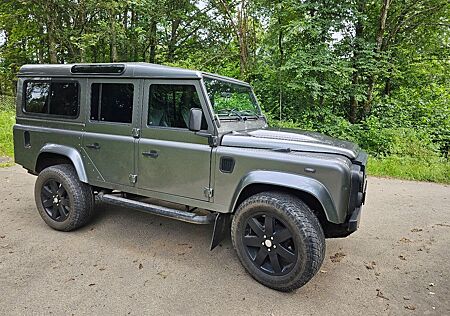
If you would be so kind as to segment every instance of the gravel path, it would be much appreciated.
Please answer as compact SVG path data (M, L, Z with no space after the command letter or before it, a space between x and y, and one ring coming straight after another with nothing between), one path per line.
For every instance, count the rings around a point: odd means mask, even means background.
M35 178L18 166L0 169L0 314L10 315L29 314L104 314L133 315L145 314L248 315L376 315L385 314L400 315L450 315L450 187L436 184L373 178L369 179L368 197L359 231L345 239L327 240L327 252L325 262L317 276L305 286L293 293L279 293L260 285L247 275L240 265L229 240L213 251L208 251L212 227L187 224L134 211L99 205L93 222L82 229L69 233L57 232L46 226L39 216L34 204L33 190Z

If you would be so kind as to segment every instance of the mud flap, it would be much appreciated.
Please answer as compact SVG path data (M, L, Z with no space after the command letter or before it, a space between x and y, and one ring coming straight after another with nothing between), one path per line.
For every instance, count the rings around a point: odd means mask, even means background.
M231 214L218 213L216 217L214 227L210 250L212 250L224 239L230 234L231 222Z

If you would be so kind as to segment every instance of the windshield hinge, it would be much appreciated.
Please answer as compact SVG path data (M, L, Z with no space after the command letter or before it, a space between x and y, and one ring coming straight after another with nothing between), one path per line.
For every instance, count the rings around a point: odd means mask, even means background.
M218 145L218 137L216 136L211 135L210 137L209 135L208 142L211 147L217 147Z
M133 174L130 174L129 176L129 180L131 184L135 184L137 181L137 175Z
M205 197L209 198L208 199L213 197L213 193L214 193L213 189L208 187L205 187L204 189L204 193Z
M135 138L139 138L140 136L140 129L138 128L133 128L132 131L132 136Z

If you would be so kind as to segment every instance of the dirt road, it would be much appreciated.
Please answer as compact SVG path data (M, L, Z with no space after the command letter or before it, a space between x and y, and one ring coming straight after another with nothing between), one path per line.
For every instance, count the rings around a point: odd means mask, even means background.
M213 251L208 250L212 227L191 225L125 209L118 209L100 205L91 224L75 232L65 233L55 231L46 226L35 209L33 190L35 178L17 166L0 169L0 311L4 315L31 314L103 314L134 315L140 314L255 315L351 315L363 314L450 315L450 186L394 180L370 178L368 196L359 231L346 239L327 240L327 255L321 270L313 280L301 289L289 294L273 291L255 282L241 267L229 240Z

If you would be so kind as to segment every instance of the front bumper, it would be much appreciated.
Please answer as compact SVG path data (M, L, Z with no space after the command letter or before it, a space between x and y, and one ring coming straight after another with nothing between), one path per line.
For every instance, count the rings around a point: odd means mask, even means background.
M359 227L360 222L361 218L362 206L360 206L353 211L345 222L341 224L336 224L328 222L325 224L324 231L326 238L339 238L346 237L355 232Z
M346 224L348 234L350 234L356 231L359 227L360 220L361 216L362 206L360 207L355 209L353 213L351 214L350 218Z
M351 176L352 180L351 191L349 199L349 207L347 219L344 223L340 224L327 223L325 229L325 236L328 238L334 238L345 237L353 233L358 229L361 218L361 212L366 198L367 184L366 167L368 155L365 152L361 151L357 158L353 161L352 172Z

